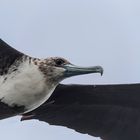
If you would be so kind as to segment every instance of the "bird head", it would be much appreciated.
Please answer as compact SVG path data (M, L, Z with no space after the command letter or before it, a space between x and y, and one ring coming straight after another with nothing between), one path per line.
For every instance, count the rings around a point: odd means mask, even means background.
M103 72L103 68L100 66L84 67L77 66L70 63L70 62L63 58L59 57L52 57L45 59L41 61L40 61L39 65L39 69L43 72L47 79L47 80L55 82L58 84L61 81L69 77L80 75L92 73L100 73L102 76Z

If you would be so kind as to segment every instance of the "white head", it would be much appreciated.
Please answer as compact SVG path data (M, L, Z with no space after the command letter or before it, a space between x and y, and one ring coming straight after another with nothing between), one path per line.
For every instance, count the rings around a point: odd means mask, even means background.
M100 73L102 76L103 72L103 68L100 66L84 67L75 66L65 59L60 57L51 57L49 58L38 61L40 62L38 63L37 64L35 60L35 62L39 67L40 71L43 72L44 76L46 77L47 81L49 80L51 82L55 82L53 83L57 84L64 79L70 77L78 75L80 75L92 73Z

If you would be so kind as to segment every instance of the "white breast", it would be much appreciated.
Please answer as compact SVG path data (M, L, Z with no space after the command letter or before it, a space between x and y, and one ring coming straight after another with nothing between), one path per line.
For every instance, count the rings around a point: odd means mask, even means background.
M5 82L4 81L4 77L1 76L0 79L0 98L2 102L6 103L10 106L18 105L19 106L25 106L27 110L26 112L28 112L38 107L42 104L50 97L56 86L55 85L47 84L46 79L43 74L39 71L38 67L32 63L30 65L28 61L26 62L21 64L17 72L13 73L10 74Z

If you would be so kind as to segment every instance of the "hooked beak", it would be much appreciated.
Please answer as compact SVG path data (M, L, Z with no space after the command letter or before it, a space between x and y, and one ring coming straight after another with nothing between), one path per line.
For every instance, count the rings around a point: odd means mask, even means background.
M64 74L65 78L74 76L86 74L95 73L100 73L102 76L103 72L103 68L100 66L86 67L81 67L70 64L66 65L65 65L62 67L66 69L64 70L66 70Z

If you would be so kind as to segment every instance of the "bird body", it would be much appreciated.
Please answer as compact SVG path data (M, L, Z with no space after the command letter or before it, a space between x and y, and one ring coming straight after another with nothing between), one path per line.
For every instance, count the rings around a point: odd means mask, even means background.
M23 57L22 60L25 60L19 64L16 71L12 72L12 67L6 75L0 77L1 84L0 85L1 93L0 91L0 96L1 102L8 104L9 106L13 106L15 105L21 107L19 106L24 106L24 112L28 112L34 109L39 106L47 100L55 89L56 85L51 85L50 83L48 84L46 79L43 74L39 69L37 65L35 65L33 59L30 60L29 56L24 59ZM6 81L5 79L6 77Z

